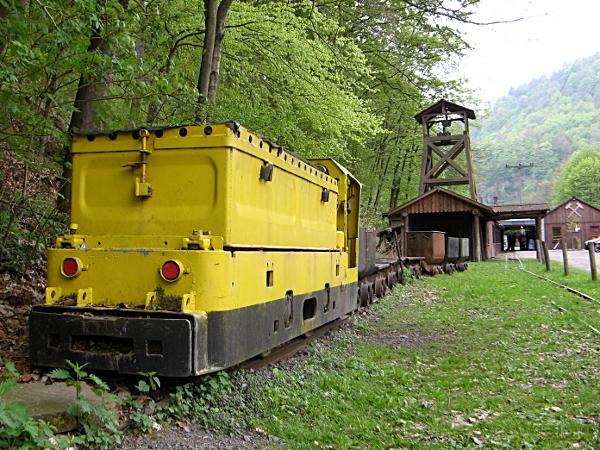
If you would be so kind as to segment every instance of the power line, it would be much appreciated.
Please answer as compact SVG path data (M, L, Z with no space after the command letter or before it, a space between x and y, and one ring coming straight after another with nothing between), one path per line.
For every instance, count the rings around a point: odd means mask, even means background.
M519 202L521 204L523 204L523 194L524 182L522 174L521 176L521 171L522 169L534 167L536 165L532 162L528 163L522 163L520 162L516 165L505 164L506 169L517 169L519 172L520 183Z

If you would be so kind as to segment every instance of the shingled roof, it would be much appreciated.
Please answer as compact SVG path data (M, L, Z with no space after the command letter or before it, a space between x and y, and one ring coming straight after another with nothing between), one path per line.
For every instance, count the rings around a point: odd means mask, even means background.
M455 103L450 102L444 99L442 99L437 102L424 110L415 115L415 120L422 125L423 121L423 116L427 115L438 114L450 113L466 111L468 119L476 119L475 114L473 110L460 105Z
M469 198L443 188L439 187L431 190L414 198L407 202L389 211L386 215L393 215L401 212L411 206L433 195L444 195L454 199L460 202L480 210L483 214L489 215L493 213L492 208L486 205L473 200ZM442 207L440 211L426 211L429 212L445 212L443 207L440 203Z

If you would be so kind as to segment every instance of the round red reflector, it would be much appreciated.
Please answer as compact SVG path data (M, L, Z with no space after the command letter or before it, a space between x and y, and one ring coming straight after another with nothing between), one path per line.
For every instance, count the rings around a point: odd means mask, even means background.
M175 261L169 260L164 263L161 269L161 273L165 280L169 281L173 281L177 279L180 275L180 267Z
M68 277L74 277L79 271L79 265L78 261L74 258L66 258L63 262L62 266L63 274Z

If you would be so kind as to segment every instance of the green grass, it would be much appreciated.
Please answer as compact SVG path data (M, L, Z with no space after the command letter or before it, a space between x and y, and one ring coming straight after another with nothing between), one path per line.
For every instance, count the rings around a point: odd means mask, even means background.
M537 274L544 276L562 284L576 289L600 301L600 280L592 281L590 272L574 268L571 266L569 270L569 275L565 276L562 262L553 261L551 264L551 271L547 272L544 264L536 261L528 260L523 260L523 265L529 270Z
M398 286L392 294L374 306L369 314L355 320L354 326L312 346L308 356L286 369L275 370L265 384L256 426L284 440L286 448L459 448L479 446L509 448L593 448L600 445L600 338L587 327L586 322L600 328L599 307L518 270L516 263L502 263L472 264L467 272L424 279L405 287Z

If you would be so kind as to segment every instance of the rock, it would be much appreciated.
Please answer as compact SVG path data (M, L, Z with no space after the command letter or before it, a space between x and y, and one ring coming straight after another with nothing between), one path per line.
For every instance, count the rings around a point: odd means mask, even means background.
M56 427L59 433L74 430L77 426L76 418L67 412L68 407L75 402L75 388L63 382L47 385L40 382L31 382L26 384L17 384L9 393L4 396L2 400L6 402L22 402L30 414L33 418L43 420L48 422ZM88 384L82 382L82 395L87 398L95 404L103 403L109 408L114 410L116 407L115 403L104 398L95 395Z
M131 394L129 390L127 388L123 387L124 388L119 388L119 390L117 394L117 396L120 401L124 401L128 400L131 396Z

